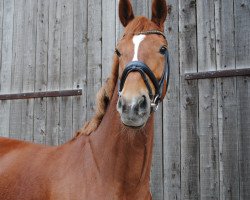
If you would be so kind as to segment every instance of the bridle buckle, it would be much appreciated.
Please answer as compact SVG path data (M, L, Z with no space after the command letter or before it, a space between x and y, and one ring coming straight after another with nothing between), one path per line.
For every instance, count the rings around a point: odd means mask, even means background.
M151 100L151 108L153 112L156 112L158 109L159 105L158 101L159 99L159 95L156 95L156 96L152 102Z

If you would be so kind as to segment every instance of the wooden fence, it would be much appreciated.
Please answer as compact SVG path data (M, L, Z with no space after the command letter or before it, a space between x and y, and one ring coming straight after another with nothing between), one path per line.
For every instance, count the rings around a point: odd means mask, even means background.
M169 14L165 27L170 52L171 68L170 86L167 96L156 115L155 138L155 143L151 182L151 186L154 200L194 200L198 199L243 200L250 200L250 76L227 77L193 80L185 80L185 73L192 73L230 69L241 69L250 67L250 0L168 0L169 6ZM109 74L115 45L121 34L122 28L119 22L117 11L118 0L0 0L0 94L25 93L82 89L82 96L49 97L24 100L0 100L0 132L2 136L23 139L51 145L59 145L71 138L73 133L88 119L93 115L95 95ZM151 12L151 0L133 0L135 13L150 16Z

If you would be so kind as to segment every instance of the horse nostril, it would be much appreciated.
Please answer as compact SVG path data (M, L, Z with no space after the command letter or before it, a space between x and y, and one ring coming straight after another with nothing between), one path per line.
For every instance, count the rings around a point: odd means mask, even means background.
M125 103L123 106L122 104L122 112L124 113L128 112L128 107Z
M121 96L118 101L117 107L119 111L120 109L120 112L124 113L128 112L129 107L128 104L127 106L125 101Z
M147 107L147 100L145 95L143 95L139 102L139 105L140 109L146 109Z

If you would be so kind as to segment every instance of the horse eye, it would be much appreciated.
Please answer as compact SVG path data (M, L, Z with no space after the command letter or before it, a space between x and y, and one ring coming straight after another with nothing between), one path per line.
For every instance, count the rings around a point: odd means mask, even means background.
M119 58L121 55L121 54L117 48L116 47L115 52Z
M167 49L167 47L165 45L161 47L159 51L160 53L164 55Z

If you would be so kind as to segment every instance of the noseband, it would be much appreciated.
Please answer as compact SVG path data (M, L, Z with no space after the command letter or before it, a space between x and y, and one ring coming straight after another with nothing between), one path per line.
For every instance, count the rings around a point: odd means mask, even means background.
M128 74L135 71L140 73L148 90L150 99L151 101L151 107L152 111L156 111L158 107L158 105L162 97L164 81L166 80L167 85L166 86L166 92L169 82L170 67L169 62L169 54L167 49L164 54L165 58L165 63L163 73L159 81L158 79L157 79L151 69L144 63L140 61L133 61L127 64L121 76L121 78L118 85L119 85L118 94L120 96L126 80ZM165 40L166 38L163 32L155 30L141 32L137 35L144 34L142 35L157 34L163 36ZM148 78L150 79L154 86L155 90L155 95L153 95L152 89L149 82Z

